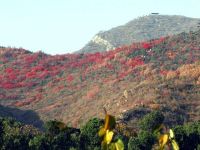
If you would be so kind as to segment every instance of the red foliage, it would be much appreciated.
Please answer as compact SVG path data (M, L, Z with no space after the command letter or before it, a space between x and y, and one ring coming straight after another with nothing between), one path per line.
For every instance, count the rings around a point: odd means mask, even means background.
M25 56L25 61L27 64L31 64L36 61L37 57L36 53L34 54Z
M145 49L149 49L153 46L149 43L143 43L143 48Z
M37 100L43 99L44 95L50 91L55 92L60 92L66 90L66 89L72 91L72 93L78 90L86 89L88 85L91 87L85 95L85 99L91 99L96 98L99 91L99 87L93 85L96 84L103 83L112 85L113 84L123 80L125 77L128 82L129 76L133 74L135 75L130 77L131 80L134 76L134 80L137 80L137 77L141 79L141 74L138 73L136 67L144 64L145 59L148 61L147 57L155 55L153 47L162 42L164 38L159 39L146 42L133 43L131 46L123 46L119 47L114 50L100 53L88 54L72 54L60 55L52 56L41 53L37 53L14 51L8 53L4 56L0 57L0 63L1 68L5 68L7 69L2 69L0 77L0 88L7 92L5 95L16 95L20 95L21 100L14 105L18 106L22 106L37 102ZM189 46L191 50L197 50L185 56L189 57L186 60L193 61L197 59L193 57L195 52L196 54L199 48L194 46L192 44L184 49L185 53ZM161 70L160 73L162 75L167 75L167 70ZM177 42L171 42L172 46L177 47ZM145 48L146 53L138 53L140 50L144 51ZM165 44L160 44L159 47L160 49ZM6 97L1 94L0 99ZM169 50L169 48L164 46L165 50ZM37 98L28 98L33 96L33 95ZM154 58L159 61L159 58L155 57ZM145 55L143 57L137 55ZM135 56L134 52L136 52L137 54ZM41 82L46 84L40 84Z
M29 72L26 74L26 78L36 78L36 72Z
M25 87L26 85L26 83L24 82L19 82L18 85L20 87Z
M17 76L14 74L9 74L8 77L9 80L13 80L17 79Z
M5 71L7 74L13 73L14 72L13 68L6 68Z
M5 82L7 83L3 83L2 86L1 84L2 88L7 89L12 89L16 87L16 85L10 82Z
M38 78L43 79L45 79L49 74L50 73L46 70L42 72L38 75Z
M36 66L32 68L32 72L36 72L43 71L45 69L44 66L39 65L37 66Z
M67 81L70 82L71 82L75 79L74 78L72 75L68 75L67 77Z
M133 68L139 65L143 65L144 63L144 62L141 57L133 57L135 58L130 59L127 61L127 65L132 67Z
M115 67L111 64L106 64L108 65L104 66L110 70L113 70L114 68Z

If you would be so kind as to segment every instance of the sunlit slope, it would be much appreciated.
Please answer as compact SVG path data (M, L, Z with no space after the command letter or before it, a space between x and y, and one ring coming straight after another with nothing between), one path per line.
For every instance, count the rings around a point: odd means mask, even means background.
M167 122L176 124L195 120L199 120L200 112L200 91L199 87L200 81L200 31L197 32L183 33L176 35L144 42L134 43L128 46L119 47L112 51L90 54L68 54L51 56L41 52L33 53L23 49L7 48L0 48L0 104L5 106L16 107L20 109L30 109L36 112L44 120L54 119L54 118L62 120L75 126L79 125L88 119L95 116L103 116L103 107L106 107L109 112L116 115L134 110L138 110L147 111L153 109L161 109L168 118Z

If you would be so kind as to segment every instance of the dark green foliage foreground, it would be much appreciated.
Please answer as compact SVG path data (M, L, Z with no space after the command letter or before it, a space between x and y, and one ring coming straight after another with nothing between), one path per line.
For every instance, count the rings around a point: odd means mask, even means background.
M22 124L10 118L0 118L0 150L13 150L11 149L20 150L25 150L29 149L34 150L101 150L101 143L102 139L98 135L99 128L103 125L103 120L98 119L94 118L90 120L83 126L79 129L68 127L63 123L58 121L50 121L45 124L45 132L40 131L31 126ZM116 128L117 135L116 133L117 138L121 138L125 145L125 148L129 150L151 150L158 140L155 134L155 129L161 125L164 121L164 117L161 112L155 111L148 114L141 119L138 124L140 128L139 129L136 134L125 134ZM175 133L175 138L179 145L181 150L192 150L200 148L200 122L194 122L194 123L182 125L175 126L173 129Z

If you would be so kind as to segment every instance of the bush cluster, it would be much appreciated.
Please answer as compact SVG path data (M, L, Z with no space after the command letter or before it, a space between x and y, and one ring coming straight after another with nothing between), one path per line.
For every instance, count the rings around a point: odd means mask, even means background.
M31 126L22 124L10 118L0 118L0 150L9 150L13 149L20 150L28 150L26 149L35 150L64 150L62 149L71 150L101 150L101 146L102 138L99 137L98 134L99 129L103 126L104 122L103 120L96 118L90 120L83 126L79 129L66 126L64 123L55 120L45 123L45 131L40 131L35 128ZM125 149L132 150L151 150L158 141L157 137L154 131L163 123L164 117L161 112L157 111L153 111L142 118L138 123L139 129L137 132L137 134L128 136L123 134L122 132L117 132L114 138L119 138L123 141ZM189 124L174 126L173 130L175 134L175 138L181 150L192 150L200 148L200 122L195 122Z

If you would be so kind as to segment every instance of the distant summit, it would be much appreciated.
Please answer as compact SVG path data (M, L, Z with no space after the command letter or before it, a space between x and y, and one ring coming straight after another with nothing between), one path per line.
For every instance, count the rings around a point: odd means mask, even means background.
M134 42L138 42L142 41L149 40L165 36L177 34L182 32L186 32L193 31L197 30L200 22L200 19L194 18L190 18L183 16L179 16L175 15L171 16L167 15L160 15L157 13L151 13L151 15L140 17L131 21L124 25L113 28L107 31L102 32L102 31L95 35L81 50L77 51L77 53L90 53L106 51L111 50L117 47L124 45L128 45Z

